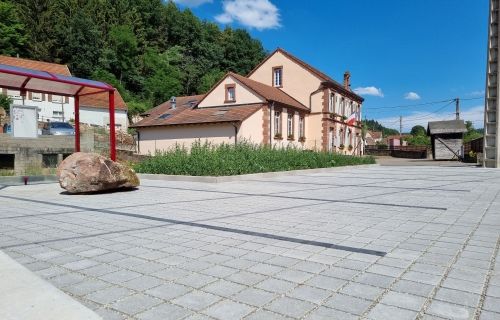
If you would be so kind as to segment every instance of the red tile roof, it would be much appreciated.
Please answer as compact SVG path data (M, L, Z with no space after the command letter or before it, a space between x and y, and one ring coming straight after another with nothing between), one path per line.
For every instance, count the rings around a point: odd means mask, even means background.
M382 137L382 132L378 131L368 131L368 132L373 139L381 139Z
M260 82L255 81L235 73L230 72L225 78L228 76L232 76L251 90L267 100L276 102L301 110L306 111L310 111L307 107L293 98L283 91L277 88L269 86Z
M2 64L30 69L48 72L68 76L72 76L67 65L31 60L27 59L4 56L0 55L0 64Z
M105 109L109 109L109 95L106 91L106 93L101 93L90 95L80 97L80 106L85 107ZM127 106L123 99L117 90L115 90L115 109L120 110L128 110Z
M279 51L281 53L307 70L315 75L321 80L333 86L337 90L354 99L362 102L365 99L355 93L350 89L346 89L343 85L338 82L324 73L315 68L309 64L298 58L281 48L278 48L270 54L249 73L246 77L249 77L263 64L272 56Z
M205 95L199 95L195 96L176 97L176 108L172 110L170 101L164 103L152 109L145 114L148 116L130 127L134 127L139 128L143 127L164 126L178 125L197 124L219 123L228 122L239 122L244 120L261 108L263 104L234 105L236 106L223 107L197 108L195 106Z
M18 58L0 55L0 64L2 64L36 70L50 72L50 73L59 74L67 76L72 76L67 65L31 60L22 58ZM86 107L104 109L108 109L108 93L102 93L93 95L83 96L80 99L80 106ZM127 106L118 91L115 91L115 108L119 110L127 110Z

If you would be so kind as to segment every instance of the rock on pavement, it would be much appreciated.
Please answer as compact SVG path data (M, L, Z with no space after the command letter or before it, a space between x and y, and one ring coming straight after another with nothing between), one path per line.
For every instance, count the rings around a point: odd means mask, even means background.
M98 154L78 152L71 155L61 162L57 169L57 174L59 181L61 187L70 193L84 193L118 189L121 188L131 188L139 186L140 182L134 170L122 164L118 163Z

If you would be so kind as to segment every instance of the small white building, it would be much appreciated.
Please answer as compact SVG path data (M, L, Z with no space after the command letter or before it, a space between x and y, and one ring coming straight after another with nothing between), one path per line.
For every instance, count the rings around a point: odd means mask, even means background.
M0 88L2 94L9 96L13 100L13 104L20 105L34 106L38 108L38 120L43 122L50 121L59 121L68 122L74 120L74 98L28 91L25 97L22 97L20 91ZM109 127L108 97L107 93L92 95L80 97L80 123L104 127ZM0 56L0 64L8 65L59 74L67 76L71 76L68 66L59 64L45 62L5 56ZM127 107L120 94L116 91L115 98L115 118L116 128L120 130L127 130L128 126Z

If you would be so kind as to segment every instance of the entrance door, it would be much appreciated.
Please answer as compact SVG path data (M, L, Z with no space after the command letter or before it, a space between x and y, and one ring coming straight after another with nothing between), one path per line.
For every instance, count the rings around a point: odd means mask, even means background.
M334 141L334 132L333 128L330 128L328 134L328 151L331 152L333 151Z

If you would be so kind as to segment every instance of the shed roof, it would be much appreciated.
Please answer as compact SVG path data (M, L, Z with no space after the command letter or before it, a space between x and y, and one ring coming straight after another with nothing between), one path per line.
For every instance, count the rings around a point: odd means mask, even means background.
M429 122L427 132L428 135L443 134L464 133L468 131L463 120L448 120L446 121L437 121Z

